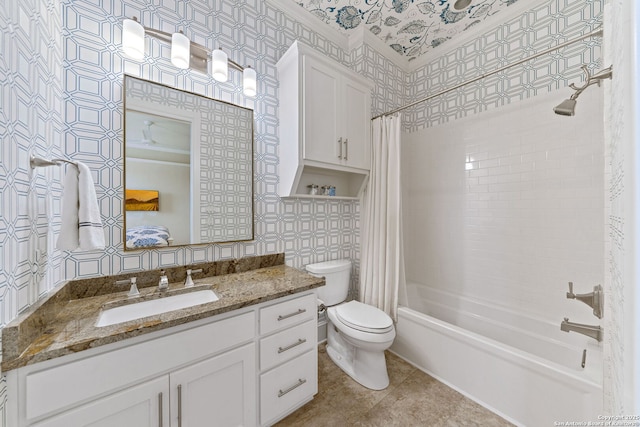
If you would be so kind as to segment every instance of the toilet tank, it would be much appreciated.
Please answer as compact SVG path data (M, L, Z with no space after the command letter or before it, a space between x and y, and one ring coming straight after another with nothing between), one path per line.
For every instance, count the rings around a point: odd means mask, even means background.
M322 287L316 288L315 291L319 299L323 301L326 306L330 306L338 304L346 300L349 288L351 267L351 261L347 259L341 259L306 265L306 270L311 274L317 277L325 277L326 284Z

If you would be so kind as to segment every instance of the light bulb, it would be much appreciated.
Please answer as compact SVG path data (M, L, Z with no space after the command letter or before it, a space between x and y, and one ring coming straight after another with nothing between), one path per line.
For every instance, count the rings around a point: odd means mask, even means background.
M212 52L211 71L212 77L216 80L222 82L226 82L228 77L228 57L226 53L221 49L217 49Z
M256 72L252 67L246 66L243 72L243 91L244 95L251 97L255 96L257 92L257 77Z
M125 19L123 22L122 45L123 50L126 55L133 59L140 60L144 59L144 39L145 31L143 26L138 22L136 16L131 19Z
M171 61L173 65L179 68L184 69L189 68L190 62L190 46L191 42L182 32L172 33L171 56Z

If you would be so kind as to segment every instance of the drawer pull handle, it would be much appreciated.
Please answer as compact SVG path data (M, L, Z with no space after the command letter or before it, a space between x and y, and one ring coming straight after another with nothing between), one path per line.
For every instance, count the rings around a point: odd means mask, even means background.
M177 399L178 397L178 414L177 412L178 420L178 427L182 427L182 385L178 385L177 388L178 394Z
M288 393L299 387L307 382L307 380L305 379L298 379L298 382L292 386L283 391L284 390L279 390L278 396L279 398L282 397Z
M279 347L278 350L278 354L285 352L293 348L302 344L306 343L308 341L305 339L298 339L298 341L285 347Z
M279 321L281 321L297 315L302 314L306 312L306 309L298 309L297 311L286 315L279 315L277 319Z
M163 394L161 391L158 395L158 409L159 421L158 423L159 427L163 427Z

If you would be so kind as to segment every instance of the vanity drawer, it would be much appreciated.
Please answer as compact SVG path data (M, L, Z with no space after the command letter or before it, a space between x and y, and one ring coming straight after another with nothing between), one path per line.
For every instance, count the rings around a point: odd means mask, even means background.
M260 395L261 399L260 418L263 425L270 423L300 406L312 398L317 392L317 353L314 349L260 376Z
M260 334L267 334L283 328L292 326L317 317L317 300L315 294L308 295L263 308L260 311Z
M317 337L317 327L315 321L311 320L304 323L285 330L260 340L260 367L263 371L271 368L294 357L306 352L316 347Z

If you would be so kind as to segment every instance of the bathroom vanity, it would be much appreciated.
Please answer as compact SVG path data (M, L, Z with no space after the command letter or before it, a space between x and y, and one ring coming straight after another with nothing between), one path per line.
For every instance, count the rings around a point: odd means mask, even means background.
M313 288L324 285L324 281L282 264L245 272L195 279L193 290L212 289L220 299L216 301L103 327L95 327L99 313L116 300L128 301L125 292L92 296L55 304L59 308L55 320L43 326L42 333L35 335L27 331L39 322L38 308L9 325L7 346L17 345L11 334L22 328L25 336L33 336L24 350L16 357L2 362L11 396L18 397L8 403L10 426L20 426L184 426L271 425L308 401L317 393L317 305ZM141 298L148 300L159 294L155 288L141 288ZM185 292L181 283L172 283L168 292Z

